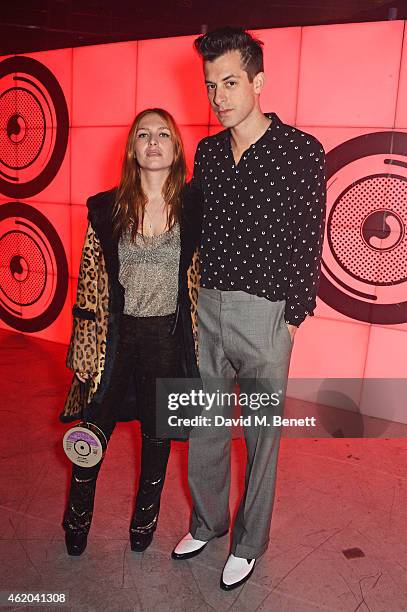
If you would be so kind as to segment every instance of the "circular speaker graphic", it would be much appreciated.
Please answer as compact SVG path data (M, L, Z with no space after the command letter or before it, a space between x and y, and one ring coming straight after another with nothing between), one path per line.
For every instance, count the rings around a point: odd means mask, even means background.
M380 132L368 134L346 141L327 154L328 197L326 226L320 285L318 294L321 299L334 309L354 319L377 324L398 324L407 322L407 238L406 234L407 218L407 134L399 132Z
M69 117L66 101L62 90L57 80L47 67L32 58L18 56L8 58L0 63L0 193L15 199L31 197L44 189L56 175L64 158L67 146L69 129Z
M11 327L24 332L35 332L47 328L58 316L65 302L68 286L68 265L63 245L54 227L44 215L36 209L26 204L18 202L11 202L0 206L0 318Z

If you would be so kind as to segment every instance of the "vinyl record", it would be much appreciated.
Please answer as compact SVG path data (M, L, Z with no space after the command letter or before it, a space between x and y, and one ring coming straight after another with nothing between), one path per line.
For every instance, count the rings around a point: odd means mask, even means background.
M399 132L379 132L365 135L346 141L327 154L328 203L327 218L320 284L318 294L323 301L339 312L357 320L379 324L399 324L407 322L407 206L407 134Z
M11 202L0 206L0 318L9 326L22 332L35 332L45 329L56 320L64 305L68 287L68 266L64 247L54 227L41 212L30 205L18 202Z
M66 101L62 90L56 78L48 68L33 58L18 56L8 58L0 62L0 193L15 199L30 197L42 191L55 177L64 158L67 146L69 130L69 117Z
M106 438L101 430L94 424L85 422L81 422L76 426L68 430L65 434L63 440L63 449L69 459L75 464L82 467L92 467L100 462L104 455L107 445Z

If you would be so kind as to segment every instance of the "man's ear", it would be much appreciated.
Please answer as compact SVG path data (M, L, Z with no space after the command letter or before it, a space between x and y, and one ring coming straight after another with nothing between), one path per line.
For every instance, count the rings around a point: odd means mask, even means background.
M256 94L260 94L265 84L266 77L264 72L260 72L255 75L253 82L254 91Z

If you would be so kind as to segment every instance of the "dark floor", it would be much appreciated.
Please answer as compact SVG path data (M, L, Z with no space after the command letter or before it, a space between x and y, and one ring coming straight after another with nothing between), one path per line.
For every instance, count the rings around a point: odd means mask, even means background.
M186 476L187 445L181 442L174 443L164 492L159 526L152 544L144 554L130 552L127 535L138 469L138 426L133 423L120 424L113 435L99 480L94 519L86 552L79 559L66 556L61 523L68 483L69 463L62 450L61 440L66 429L57 419L71 376L64 368L65 346L0 331L0 364L2 376L1 497L0 513L1 591L69 593L69 602L62 610L222 611L307 612L318 610L393 612L407 610L407 441L403 439L283 439L280 453L278 487L269 549L259 562L251 580L242 588L227 594L219 589L219 577L228 552L228 539L214 540L198 558L183 562L171 561L170 550L187 529L189 510ZM241 440L235 440L232 459L233 479L231 506L234 511L241 490L244 464L244 448ZM356 558L347 558L343 552L349 549L358 549ZM30 610L28 606L20 605L3 609ZM56 606L35 608L58 610Z

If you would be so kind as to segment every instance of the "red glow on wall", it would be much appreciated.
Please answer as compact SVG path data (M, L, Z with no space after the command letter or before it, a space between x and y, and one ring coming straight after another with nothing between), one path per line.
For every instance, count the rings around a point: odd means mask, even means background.
M163 107L174 115L183 136L188 166L192 171L194 152L199 140L222 129L209 107L204 86L201 60L193 50L194 35L181 38L122 43L38 53L27 56L44 65L55 77L63 93L69 118L69 138L56 174L42 189L25 197L2 195L1 203L22 201L40 211L55 228L66 255L69 277L66 301L55 320L48 327L31 333L54 341L68 342L71 326L71 313L83 239L87 223L85 203L90 195L114 186L119 179L123 152L128 130L137 112L147 107ZM407 42L403 38L403 21L264 30L254 32L264 43L266 83L262 98L263 111L276 111L283 120L315 135L323 144L327 152L336 151L342 143L392 130L407 134ZM297 334L291 367L291 376L349 377L407 375L405 362L407 322L380 324L343 312L319 298L315 316L307 320ZM373 304L407 302L406 286L397 282L393 286L375 285L389 268L387 252L374 258L355 239L362 203L355 200L353 213L333 219L338 251L341 247L345 259L346 243L355 261L349 263L355 284L343 291L351 300L354 289L366 294L366 283L372 281ZM329 211L349 186L373 174L390 175L389 157L399 163L398 172L404 176L401 164L406 162L407 151L395 151L391 138L385 150L362 154L336 171L328 185ZM38 81L38 75L32 75L32 92L24 98L26 107L18 107L21 114L40 116L33 93L40 84L44 89L42 96L47 115L46 136L58 130L58 117L52 106L54 93ZM37 164L16 170L16 177L28 182L33 180L47 161L56 135L44 139L48 146L38 153ZM343 285L349 282L329 248L326 237L324 261ZM384 191L379 197L383 210L392 205L391 193ZM16 220L4 219L1 228L1 236L16 227ZM14 86L13 74L3 75L2 90ZM32 263L32 280L40 283L41 270ZM18 164L16 151L12 146L7 155ZM10 97L7 115L17 111ZM40 128L26 123L27 134ZM358 281L356 267L367 277ZM1 268L4 280L7 267L3 259ZM389 179L383 179L384 189L390 189ZM382 237L397 244L397 236ZM23 257L15 241L16 256ZM0 321L0 326L11 329L5 321ZM21 306L15 304L16 312L21 312Z

